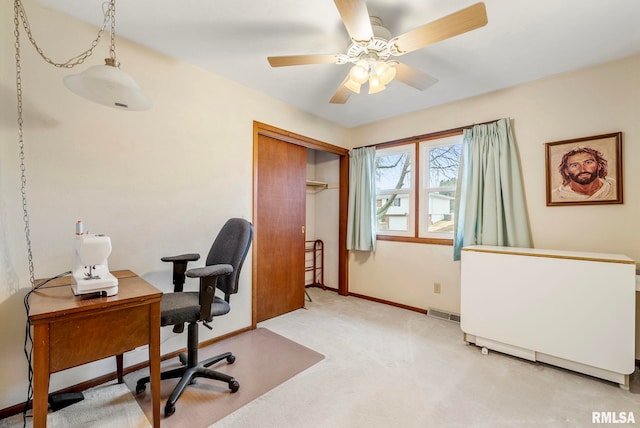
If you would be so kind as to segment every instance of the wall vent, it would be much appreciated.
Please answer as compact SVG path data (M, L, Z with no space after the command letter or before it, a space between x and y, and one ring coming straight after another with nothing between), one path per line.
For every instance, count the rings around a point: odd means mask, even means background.
M427 316L454 322L459 323L460 323L460 315L433 308L428 308L427 312Z

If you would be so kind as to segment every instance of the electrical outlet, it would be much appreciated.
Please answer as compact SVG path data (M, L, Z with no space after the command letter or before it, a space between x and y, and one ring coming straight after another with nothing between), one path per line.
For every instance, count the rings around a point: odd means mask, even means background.
M433 292L436 294L440 294L441 292L441 284L438 282L434 282L433 287Z

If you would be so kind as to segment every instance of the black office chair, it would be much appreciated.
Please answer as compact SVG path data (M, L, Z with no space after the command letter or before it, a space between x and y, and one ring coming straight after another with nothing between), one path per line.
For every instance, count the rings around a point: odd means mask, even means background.
M162 257L162 261L173 263L173 275L174 293L167 293L163 295L161 303L161 326L174 325L174 332L181 333L184 329L184 323L188 323L188 342L187 353L182 353L178 356L183 366L161 373L161 379L181 378L167 400L165 407L165 416L171 416L175 411L175 404L188 384L194 383L197 376L227 382L232 393L238 391L240 385L233 377L207 368L225 358L230 365L235 361L235 356L229 352L198 362L198 322L202 322L206 328L212 329L209 324L215 317L227 314L230 310L230 295L238 292L238 282L241 268L251 243L253 231L253 225L245 219L233 218L225 223L215 240L208 254L205 267L187 270L187 264L200 258L200 254L186 254L170 257ZM200 292L183 291L185 275L192 278L200 278ZM148 376L137 380L136 392L139 393L145 390L150 379ZM215 295L216 288L224 292L224 300Z

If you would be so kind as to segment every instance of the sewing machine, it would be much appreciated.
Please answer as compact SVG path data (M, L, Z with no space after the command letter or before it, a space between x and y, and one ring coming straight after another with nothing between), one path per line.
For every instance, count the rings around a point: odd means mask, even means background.
M76 226L75 249L75 256L74 267L72 270L73 277L72 288L74 295L82 295L91 294L111 296L118 294L118 281L109 271L107 261L112 249L110 238L104 235L84 233L82 229L82 223L78 222Z

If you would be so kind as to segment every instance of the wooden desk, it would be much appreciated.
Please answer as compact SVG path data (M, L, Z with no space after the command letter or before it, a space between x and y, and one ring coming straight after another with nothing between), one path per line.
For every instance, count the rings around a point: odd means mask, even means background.
M121 354L137 347L149 344L149 354L154 428L160 426L160 304L162 292L130 271L111 272L119 279L119 290L116 296L85 299L74 296L71 290L71 277L60 278L33 292L30 298L29 319L34 329L33 362L34 377L33 424L35 428L46 427L49 381L50 374L97 360Z

